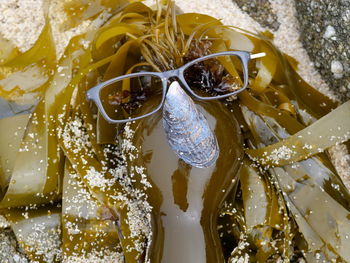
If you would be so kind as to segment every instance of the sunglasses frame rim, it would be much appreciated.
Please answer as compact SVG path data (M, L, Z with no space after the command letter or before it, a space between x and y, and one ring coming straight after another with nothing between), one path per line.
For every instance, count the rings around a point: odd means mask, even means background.
M195 59L176 69L162 72L140 72L128 74L113 78L106 81L102 82L88 90L86 93L86 97L88 101L93 101L106 121L113 124L124 123L138 120L149 116L155 113L161 109L165 100L168 88L168 80L174 77L178 79L186 90L196 99L206 101L225 98L235 95L245 90L248 85L248 63L252 58L250 52L244 51L225 51L212 54ZM100 93L103 88L109 85L127 78L137 77L139 76L154 76L159 78L162 83L162 98L160 103L157 108L152 111L141 116L127 119L117 120L111 119L106 112L102 104L100 97ZM238 57L242 63L244 80L243 87L240 89L224 95L209 97L203 97L198 95L190 88L185 79L184 74L185 70L195 64L202 61L220 56L226 56L226 55Z

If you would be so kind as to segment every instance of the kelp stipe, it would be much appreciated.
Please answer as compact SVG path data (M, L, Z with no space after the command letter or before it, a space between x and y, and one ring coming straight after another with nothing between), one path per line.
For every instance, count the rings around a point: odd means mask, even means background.
M141 165L146 168L145 172L148 176L158 191L150 192L150 203L157 202L154 213L157 231L153 238L156 243L163 241L163 246L153 247L155 254L162 253L161 262L224 262L222 249L217 231L217 218L219 210L227 195L232 188L238 181L237 174L243 155L240 130L236 121L228 109L221 102L213 101L205 103L198 103L197 107L205 115L216 135L220 149L219 157L212 167L204 168L195 168L185 163L173 152L169 146L164 132L160 113L130 124L130 129L135 131L132 141L134 146L140 150L138 160L128 160L128 166L130 171Z

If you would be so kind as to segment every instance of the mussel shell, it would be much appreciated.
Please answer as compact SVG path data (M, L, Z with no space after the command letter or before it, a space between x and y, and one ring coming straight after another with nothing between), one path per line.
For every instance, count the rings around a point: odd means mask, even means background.
M219 146L216 138L203 114L197 109L193 101L180 86L176 81L171 84L167 93L163 110L163 126L170 146L180 159L195 167L202 168L208 167L214 164L219 155Z

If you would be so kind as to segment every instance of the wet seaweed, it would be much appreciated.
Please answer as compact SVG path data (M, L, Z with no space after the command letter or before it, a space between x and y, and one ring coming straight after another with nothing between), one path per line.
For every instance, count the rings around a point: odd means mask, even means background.
M85 1L71 1L66 10L70 20L68 26L72 27L105 11L112 11L112 16L104 25L73 38L60 59L55 57L55 48L48 19L39 39L31 49L23 53L1 38L0 77L0 97L17 103L38 102L33 113L1 119L0 142L0 213L8 219L17 239L30 259L40 262L57 262L74 257L88 258L90 253L102 257L113 254L126 262L148 261L152 248L152 208L160 205L151 197L157 195L150 190L152 182L145 183L143 174L136 174L131 180L128 174L128 162L135 157L124 128L105 122L93 104L88 103L85 98L86 91L101 81L140 70L145 66L155 71L163 71L176 68L193 59L211 53L230 50L241 50L266 53L265 57L250 63L249 89L232 98L220 102L230 109L240 124L244 140L245 155L239 174L240 179L220 209L219 228L225 259L230 263L244 258L252 262L294 262L301 258L309 262L320 260L343 262L350 261L349 232L349 194L325 152L329 147L350 140L349 101L340 106L303 81L297 73L295 61L274 47L268 33L254 34L234 27L222 25L220 21L210 16L193 13L177 14L174 3L160 4L154 10L139 2L113 1L93 1L93 8ZM200 85L199 75L205 74L221 88L232 83L216 65L201 64L191 78L194 85ZM42 233L52 232L57 237L54 241L47 237L58 250L50 251L50 259L33 240L34 231ZM242 76L234 63L227 62L224 66L226 72L240 80ZM128 87L124 86L123 97L110 99L128 99Z

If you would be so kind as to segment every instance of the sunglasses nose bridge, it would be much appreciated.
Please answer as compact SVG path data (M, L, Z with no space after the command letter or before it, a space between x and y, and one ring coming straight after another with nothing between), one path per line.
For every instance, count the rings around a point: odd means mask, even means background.
M175 77L178 78L179 76L179 69L175 69L167 71L166 71L162 73L163 76L161 77L168 79L173 78L171 77Z

